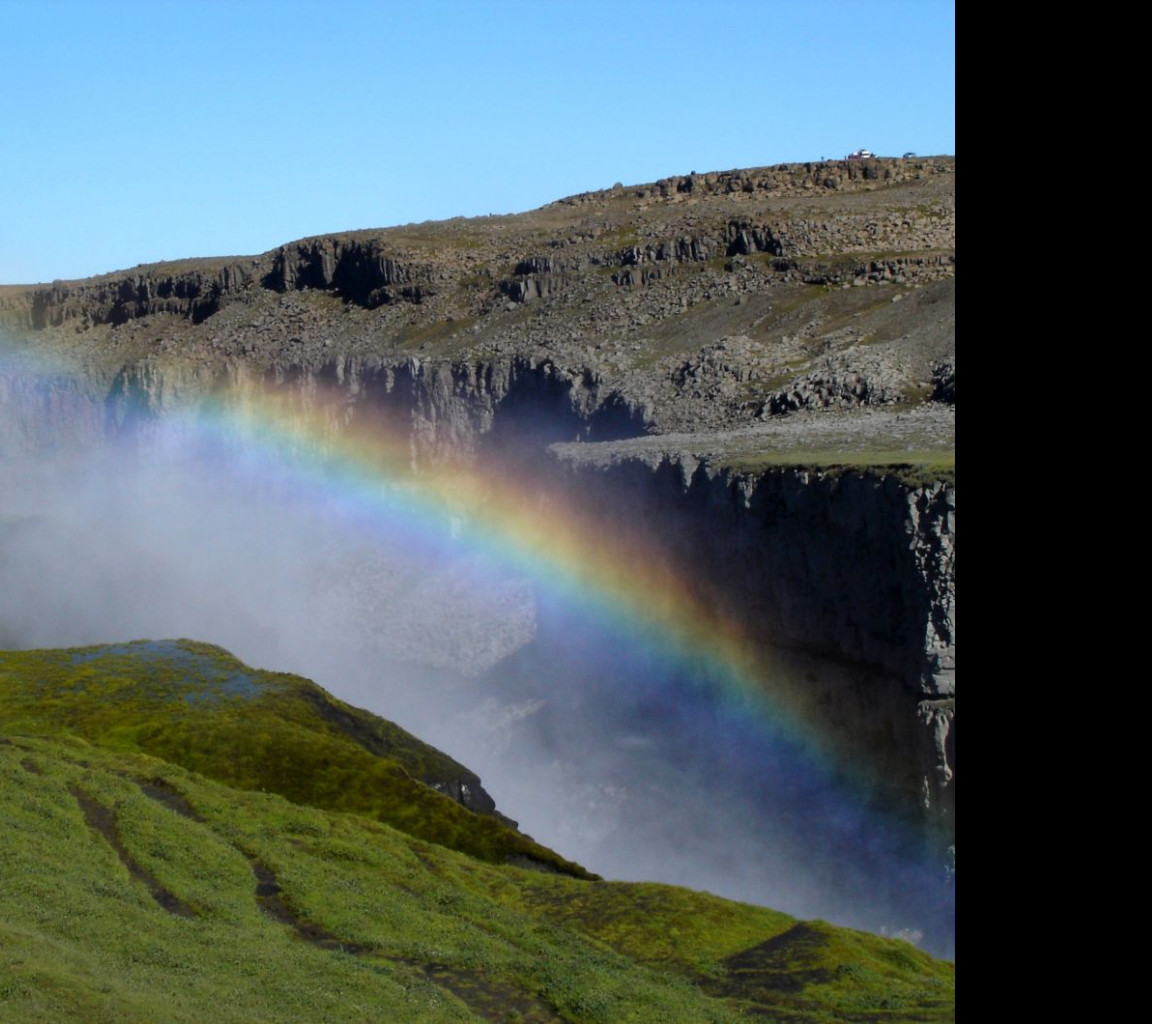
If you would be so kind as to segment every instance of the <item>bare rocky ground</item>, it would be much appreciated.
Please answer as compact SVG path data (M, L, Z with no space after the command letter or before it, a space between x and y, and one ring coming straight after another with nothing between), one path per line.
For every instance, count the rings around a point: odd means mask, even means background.
M201 259L145 266L82 281L0 288L0 325L7 335L88 365L115 367L146 360L158 365L249 366L267 372L376 364L452 364L457 375L518 359L548 369L586 407L614 405L629 424L616 433L688 434L742 431L793 413L908 408L932 399L955 400L955 159L941 157L814 163L681 176L573 196L525 214L444 221L305 239L256 257ZM873 418L865 429L881 448L890 446ZM777 434L743 433L742 453L753 439ZM941 434L938 447L955 443Z
M653 466L670 458L691 459L716 465L757 468L775 465L850 466L877 459L896 466L903 460L920 462L925 456L955 448L955 406L938 403L927 403L900 411L884 409L838 410L819 413L809 411L777 417L733 430L672 433L596 443L557 443L549 450L564 461L601 466L634 458Z

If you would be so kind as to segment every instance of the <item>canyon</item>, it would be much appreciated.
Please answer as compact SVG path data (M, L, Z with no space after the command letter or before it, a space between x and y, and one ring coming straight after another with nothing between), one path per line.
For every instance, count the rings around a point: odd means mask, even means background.
M683 587L690 607L739 639L746 673L794 718L834 780L909 833L898 845L939 872L910 899L941 903L922 918L902 904L936 950L952 951L955 834L955 158L937 157L812 163L687 175L573 196L525 214L437 222L304 239L255 257L206 258L134 268L83 281L0 287L0 464L14 467L116 444L150 455L173 426L269 406L312 424L306 444L335 451L349 437L389 438L389 475L414 481L515 478L518 493L561 524L570 517ZM666 681L687 669L651 664L601 622L576 626L572 606L505 565L473 594L455 594L452 573L467 561L459 551L401 571L399 555L374 562L350 545L329 562L326 583L341 595L326 643L373 651L438 694L416 730L462 759L477 768L494 733L462 728L429 737L451 700L504 722L512 756L500 777L511 803L481 770L502 811L512 816L532 762L514 752L538 744L562 770L540 778L595 780L610 846L633 805L611 793L676 748L684 774L705 776L738 810L767 802L797 816L806 794L766 796L765 780L742 778L737 756L723 764L727 726L719 720L692 754L692 728L659 705L694 685ZM0 557L15 566L25 535L45 528L14 497L0 511ZM48 641L12 605L0 606L0 646L15 648ZM598 707L615 706L612 763L592 739ZM605 846L573 850L551 835L537 838L598 872ZM652 806L675 805L680 782L671 774L647 798ZM682 834L692 823L670 810L668 828ZM60 642L118 641L137 637L62 637ZM574 821L581 796L557 804ZM755 846L741 843L736 860L756 858ZM646 832L651 846L666 842L669 831ZM693 884L689 864L670 880ZM468 523L467 498L452 513ZM342 698L337 678L321 680Z

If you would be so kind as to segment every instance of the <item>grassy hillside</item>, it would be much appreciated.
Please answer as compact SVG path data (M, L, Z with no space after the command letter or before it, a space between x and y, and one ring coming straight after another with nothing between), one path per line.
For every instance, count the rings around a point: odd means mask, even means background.
M305 678L250 669L222 649L180 639L52 651L0 652L0 730L47 735L74 735L113 749L145 752L186 767L234 787L278 793L297 803L366 815L418 837L496 863L527 860L549 869L585 876L583 869L521 835L498 817L475 814L436 789L461 782L478 789L479 780L468 769L389 722L339 701Z
M908 945L664 885L609 883L485 862L398 830L364 813L343 813L223 784L136 749L159 725L163 706L179 723L183 704L208 735L241 748L231 729L275 733L292 703L247 692L254 680L275 694L277 678L288 695L309 692L303 681L234 667L235 674L189 684L165 661L132 649L96 648L104 653L84 661L81 651L0 655L0 822L6 842L0 870L0 1021L412 1021L725 1022L751 1018L784 1021L940 1021L954 1019L954 968ZM180 649L226 666L224 652L188 644ZM217 766L203 743L172 746ZM326 769L346 778L350 768L334 760ZM253 754L243 754L244 772L259 771ZM147 690L147 662L161 660ZM271 709L265 717L253 711L263 699ZM214 716L232 723L212 732Z

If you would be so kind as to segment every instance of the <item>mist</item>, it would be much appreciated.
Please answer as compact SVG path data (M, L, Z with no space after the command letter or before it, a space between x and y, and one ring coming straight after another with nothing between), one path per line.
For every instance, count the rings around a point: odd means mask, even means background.
M500 809L536 839L608 878L669 882L839 923L918 939L934 953L952 955L953 890L913 836L782 732L723 706L703 667L675 661L600 613L572 606L557 589L470 543L468 522L450 514L395 515L347 498L338 487L235 445L209 442L192 430L156 425L142 434L49 452L0 444L0 648L38 648L182 637L217 643L253 666L307 675L338 697L396 722L478 772Z

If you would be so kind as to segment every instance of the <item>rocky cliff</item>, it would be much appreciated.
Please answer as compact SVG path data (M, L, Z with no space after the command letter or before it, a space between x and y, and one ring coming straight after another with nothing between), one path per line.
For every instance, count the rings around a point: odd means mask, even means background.
M555 445L569 501L595 509L607 535L626 536L642 521L644 532L658 537L661 554L683 578L692 580L700 601L761 645L767 674L790 691L790 699L834 735L840 758L872 766L872 778L920 803L930 820L952 834L955 802L955 483L902 480L898 471L862 472L843 467L823 470L776 467L754 470L718 469L688 453L629 452L626 445Z

